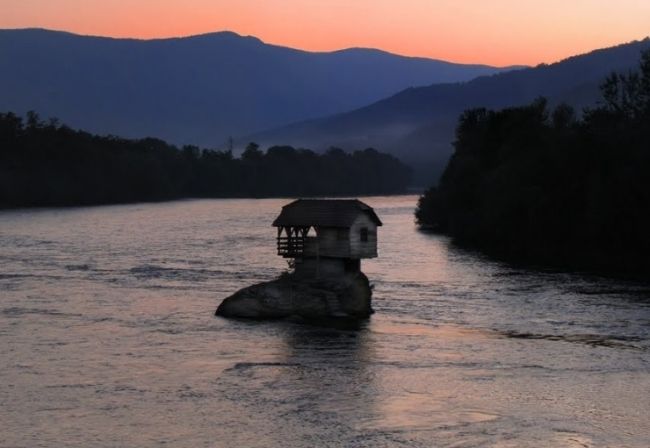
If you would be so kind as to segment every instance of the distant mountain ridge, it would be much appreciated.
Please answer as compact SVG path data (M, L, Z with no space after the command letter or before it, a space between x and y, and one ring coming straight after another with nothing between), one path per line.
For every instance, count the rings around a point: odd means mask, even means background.
M383 98L410 86L427 85L438 82L462 81L504 70L482 65L464 65L429 59L404 57L373 49L353 49L316 53L266 44L255 37L244 37L232 32L222 32L179 38L145 40L96 37L39 29L0 30L0 110L21 113L34 109L45 116L55 116L72 126L98 133L109 133L131 138L154 136L176 143L189 143L212 147L222 144L229 136L240 136L298 121L350 110Z
M427 183L433 180L434 172L439 174L451 153L451 146L458 117L467 108L484 107L494 109L527 104L539 96L546 96L552 105L564 101L579 109L594 104L599 95L597 86L613 71L624 72L637 66L643 49L650 48L650 39L645 39L568 58L556 63L480 77L467 82L437 84L426 87L410 88L390 97L359 109L315 120L298 123L250 136L254 140L264 145L283 143L322 149L333 145L353 149L371 146L379 150L390 152L415 166L431 171L432 179L421 179Z

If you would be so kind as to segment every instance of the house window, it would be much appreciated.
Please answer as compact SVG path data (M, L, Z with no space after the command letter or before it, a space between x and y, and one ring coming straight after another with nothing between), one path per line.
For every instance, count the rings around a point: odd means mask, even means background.
M360 238L361 242L367 242L368 240L368 229L364 227L360 229Z

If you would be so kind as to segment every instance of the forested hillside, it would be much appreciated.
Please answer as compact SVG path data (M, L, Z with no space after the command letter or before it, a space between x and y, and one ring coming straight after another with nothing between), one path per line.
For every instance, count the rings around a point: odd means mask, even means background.
M465 110L478 107L497 109L508 107L524 106L540 96L545 96L552 107L562 103L571 104L578 112L584 107L593 107L599 96L598 84L613 71L625 71L635 68L642 50L650 48L650 38L571 57L556 63L480 77L468 82L441 84L408 89L376 103L350 112L287 126L252 136L254 140L270 145L279 142L296 145L308 144L316 149L334 145L349 148L362 148L368 145L393 154L415 167L418 185L425 185L438 180L451 155L457 117Z
M650 51L645 51L637 72L610 75L601 86L601 105L585 111L581 119L570 106L560 105L551 110L543 98L527 106L501 110L471 109L462 114L456 132L455 151L442 177L439 187L430 189L420 199L416 215L420 225L449 234L458 242L512 260L626 275L650 276L650 101Z
M306 149L298 149L288 146L275 146L264 152L251 143L240 158L235 158L231 151L214 151L187 145L180 149L156 139L129 140L111 136L101 137L60 125L56 120L42 122L35 113L29 113L26 120L12 113L0 114L0 207L78 205L161 200L189 197L257 197L386 194L403 192L409 183L410 170L394 157L369 149L347 153L340 149L332 149L321 155Z

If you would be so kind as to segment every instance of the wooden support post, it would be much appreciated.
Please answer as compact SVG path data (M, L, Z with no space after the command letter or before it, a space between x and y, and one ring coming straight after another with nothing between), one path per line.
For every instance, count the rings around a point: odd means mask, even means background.
M320 270L320 259L319 248L320 244L318 238L316 241L316 256L317 260L316 267L316 276L317 280L319 278Z

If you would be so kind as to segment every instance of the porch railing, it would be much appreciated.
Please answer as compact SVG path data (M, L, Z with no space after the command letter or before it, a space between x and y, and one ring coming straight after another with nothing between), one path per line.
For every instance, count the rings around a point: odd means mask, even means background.
M277 245L278 255L286 257L294 257L303 255L306 243L305 241L306 237L295 236L291 237L277 237Z

